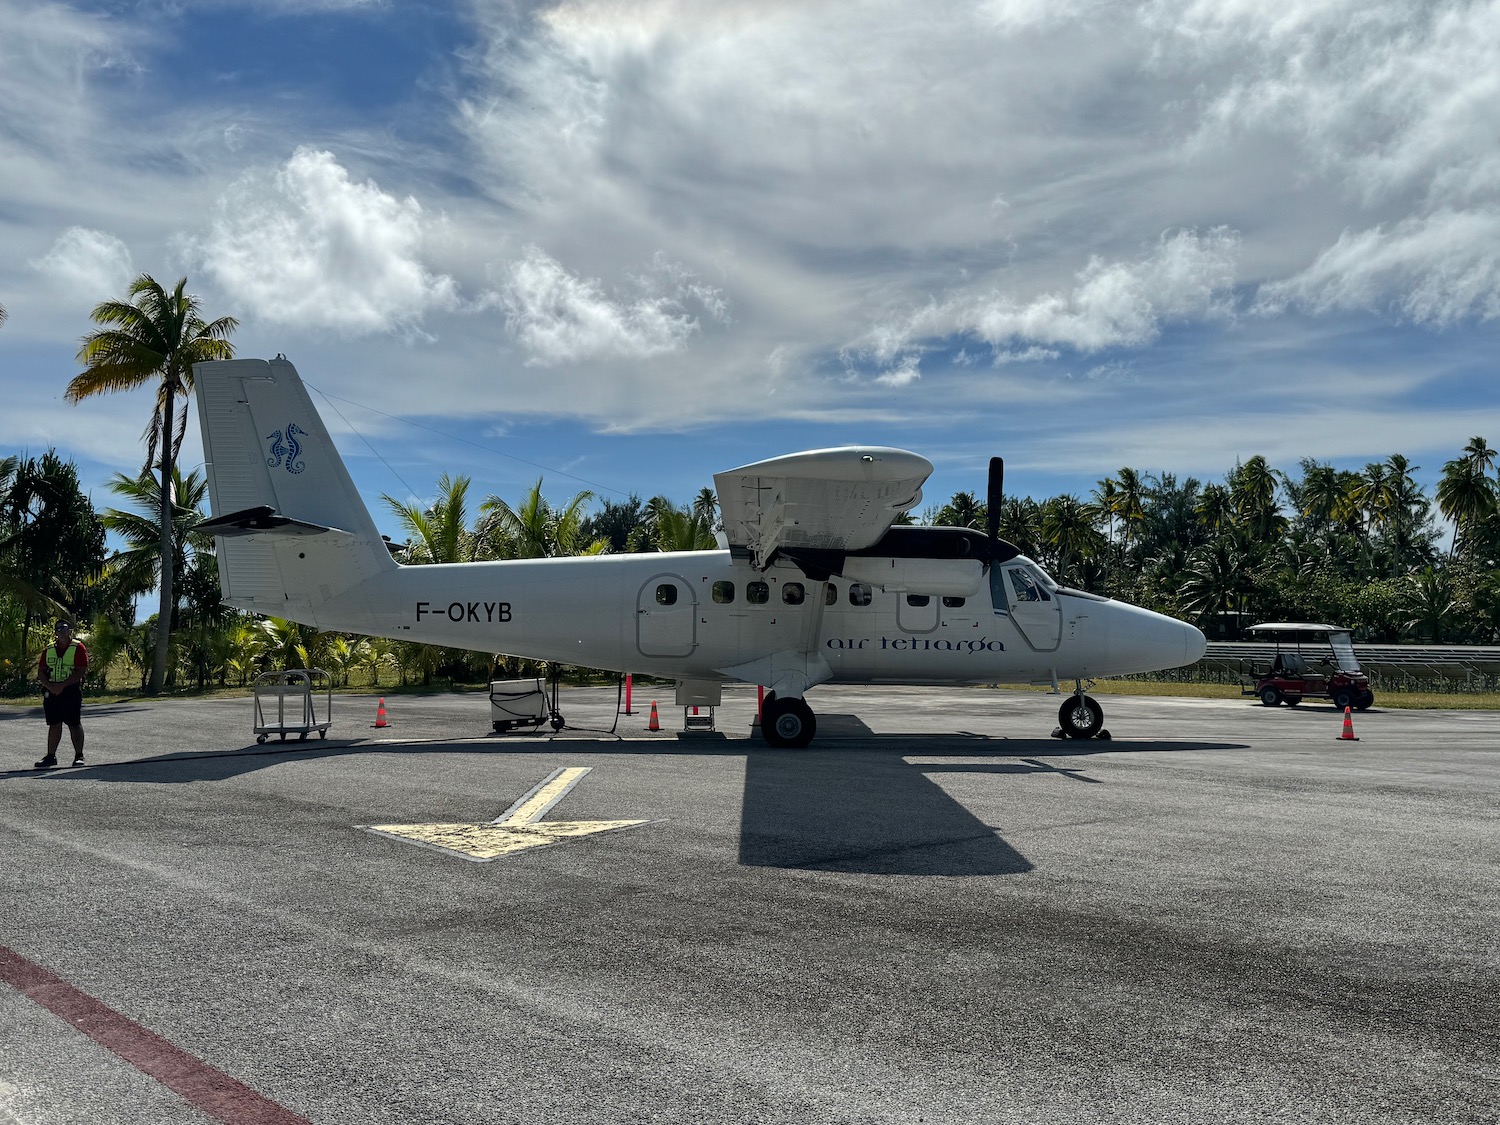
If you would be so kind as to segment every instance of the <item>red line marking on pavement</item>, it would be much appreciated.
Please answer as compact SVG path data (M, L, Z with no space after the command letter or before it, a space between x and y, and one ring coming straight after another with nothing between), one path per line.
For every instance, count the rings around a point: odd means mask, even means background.
M312 1125L307 1119L289 1111L71 985L52 972L5 947L0 947L0 979L174 1092L207 1115L227 1125Z

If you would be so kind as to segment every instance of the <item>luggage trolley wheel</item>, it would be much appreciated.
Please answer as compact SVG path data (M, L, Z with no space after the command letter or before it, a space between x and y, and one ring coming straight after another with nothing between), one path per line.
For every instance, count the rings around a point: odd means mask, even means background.
M256 740L258 744L264 744L267 740L267 735L263 734L258 735Z

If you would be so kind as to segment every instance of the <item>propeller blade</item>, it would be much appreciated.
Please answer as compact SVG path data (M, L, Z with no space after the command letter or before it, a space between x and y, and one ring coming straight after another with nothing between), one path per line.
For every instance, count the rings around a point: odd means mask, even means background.
M1003 459L999 457L991 457L989 464L987 499L987 530L988 538L993 541L998 539L998 531L1003 499Z

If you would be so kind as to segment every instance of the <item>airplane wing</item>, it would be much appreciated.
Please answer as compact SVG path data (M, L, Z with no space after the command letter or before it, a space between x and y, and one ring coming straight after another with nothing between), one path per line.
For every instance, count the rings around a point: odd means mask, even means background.
M757 568L765 568L778 548L809 548L839 551L856 551L876 544L899 515L921 502L921 486L934 469L927 459L903 450L879 447L844 447L790 454L719 473L714 478L723 524L730 546L748 549Z

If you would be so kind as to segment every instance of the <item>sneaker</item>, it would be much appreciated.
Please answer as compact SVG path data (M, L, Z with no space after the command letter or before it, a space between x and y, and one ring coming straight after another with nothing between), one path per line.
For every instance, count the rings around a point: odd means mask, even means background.
M79 767L85 765L85 760L83 754L77 754L74 758L72 764L73 767Z
M34 767L38 769L46 769L55 768L57 765L56 757L50 755L45 757L41 760L34 763Z

